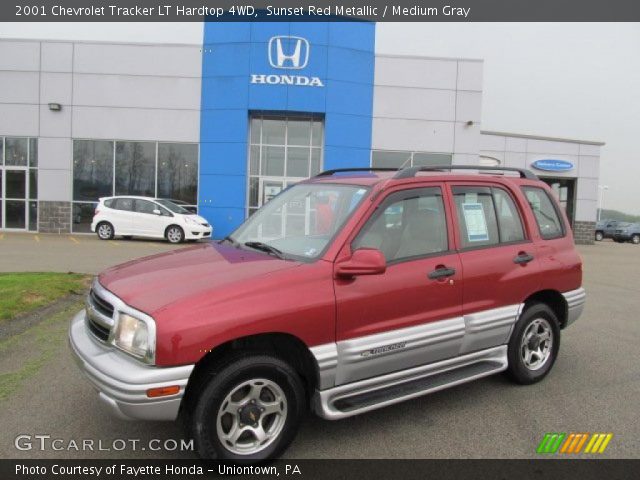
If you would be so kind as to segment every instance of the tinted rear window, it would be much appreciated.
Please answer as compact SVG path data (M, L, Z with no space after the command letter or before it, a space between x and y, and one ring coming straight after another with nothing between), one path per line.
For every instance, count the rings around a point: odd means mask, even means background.
M533 212L542 238L547 240L564 236L565 232L563 223L558 210L553 201L544 189L536 187L521 187Z
M118 209L116 210L132 211L133 209L133 199L129 198L117 198L119 199L114 199L111 208Z

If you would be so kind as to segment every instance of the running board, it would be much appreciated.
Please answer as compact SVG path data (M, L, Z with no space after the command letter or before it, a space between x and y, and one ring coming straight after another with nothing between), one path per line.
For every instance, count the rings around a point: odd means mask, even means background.
M319 416L331 420L337 420L394 404L494 374L506 370L508 364L507 355L507 345L488 349L430 364L359 381L316 392L314 398L314 409Z

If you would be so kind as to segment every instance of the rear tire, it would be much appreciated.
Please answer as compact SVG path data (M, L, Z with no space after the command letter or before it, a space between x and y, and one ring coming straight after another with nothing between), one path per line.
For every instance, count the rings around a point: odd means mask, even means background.
M560 343L560 334L559 321L551 308L544 303L533 303L526 307L515 327L508 345L508 366L507 373L512 380L518 383L526 385L535 383L543 379L549 372L553 366L558 354Z
M210 373L210 380L202 388L189 409L187 427L194 440L198 454L205 459L229 460L256 463L264 460L278 457L294 439L305 408L305 392L299 375L285 362L269 355L248 355L244 354Z
M112 224L108 222L100 222L96 227L96 232L100 240L109 240L113 239L115 234L114 229Z
M167 227L166 233L165 235L169 243L176 244L182 243L185 239L185 235L183 230L180 226L174 225L170 225L172 226Z
M603 233L600 231L596 231L595 234L595 241L602 241L604 237Z

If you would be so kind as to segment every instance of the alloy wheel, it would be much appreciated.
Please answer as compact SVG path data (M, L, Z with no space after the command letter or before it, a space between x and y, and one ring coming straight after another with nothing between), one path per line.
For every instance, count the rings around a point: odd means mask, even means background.
M216 428L218 437L222 445L231 452L238 455L250 455L255 454L265 449L275 441L283 430L287 416L287 401L284 392L275 382L265 379L253 379L244 382L232 388L221 404L217 415Z
M545 318L537 318L528 325L522 337L521 346L521 358L526 368L530 370L537 370L543 367L551 356L553 341L553 332L549 323Z
M168 240L172 243L179 243L182 239L182 233L180 229L176 227L175 227L168 229L167 236Z
M112 229L110 225L102 223L98 228L98 234L101 239L107 239L111 238L112 233Z

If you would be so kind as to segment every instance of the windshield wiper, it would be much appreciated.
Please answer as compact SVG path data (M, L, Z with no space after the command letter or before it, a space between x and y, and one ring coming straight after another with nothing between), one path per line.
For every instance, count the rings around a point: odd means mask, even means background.
M261 250L268 253L272 254L280 258L284 258L284 253L280 250L273 246L266 243L261 242L257 241L249 241L244 243L244 245L254 249Z

